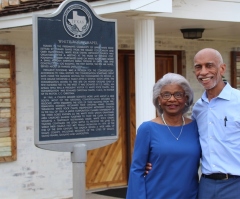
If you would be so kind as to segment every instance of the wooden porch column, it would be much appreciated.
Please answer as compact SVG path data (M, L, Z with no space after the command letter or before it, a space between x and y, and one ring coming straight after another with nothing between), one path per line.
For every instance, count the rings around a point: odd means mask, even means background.
M136 130L142 122L147 121L152 119L156 116L156 112L152 102L152 89L155 82L155 45L154 22L154 18L150 17L135 17L135 76L135 89L136 111Z

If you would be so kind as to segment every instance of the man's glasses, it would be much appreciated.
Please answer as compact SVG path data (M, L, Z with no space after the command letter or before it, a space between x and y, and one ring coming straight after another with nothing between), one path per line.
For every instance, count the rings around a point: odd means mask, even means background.
M173 93L167 92L163 92L165 93L160 93L161 97L165 100L169 100L171 97L173 95L175 99L179 100L183 99L185 93L183 92L176 92L172 94Z

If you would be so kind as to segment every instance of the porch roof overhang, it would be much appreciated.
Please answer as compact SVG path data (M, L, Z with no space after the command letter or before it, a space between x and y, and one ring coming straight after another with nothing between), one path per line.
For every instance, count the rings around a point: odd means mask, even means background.
M131 15L135 15L150 14L162 12L172 12L172 0L143 0L145 1L139 0L104 0L100 1L90 0L88 2L96 13L96 14L101 15L105 14L119 13ZM0 11L0 29L12 28L32 25L32 18L34 14L48 15L56 11L59 5L61 4L62 0L50 1L50 4L43 0L39 0L43 2L38 2L39 6L33 5L29 5L28 7L16 9L12 9L13 5L9 7L4 10Z
M148 16L155 17L155 35L170 37L183 37L180 29L189 28L204 28L203 39L225 39L240 40L240 0L203 0L199 1L185 0L126 0L87 0L97 14L104 18L117 19L118 30L118 34L133 35L134 33L134 17L139 16L147 17ZM20 29L25 31L31 29L32 21L32 16L35 14L50 14L57 10L57 7L45 9L11 15L1 16L1 10L0 13L0 31L8 31L9 29L18 31ZM50 0L56 2L62 0Z

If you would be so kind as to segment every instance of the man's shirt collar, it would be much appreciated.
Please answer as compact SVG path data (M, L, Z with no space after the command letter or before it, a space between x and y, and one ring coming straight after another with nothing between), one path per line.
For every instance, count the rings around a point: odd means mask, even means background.
M231 90L232 88L228 82L223 82L226 84L222 91L221 92L217 97L220 98L227 100L230 100L231 96ZM207 95L207 94L206 90L205 90L201 98L203 102L204 101L209 102Z

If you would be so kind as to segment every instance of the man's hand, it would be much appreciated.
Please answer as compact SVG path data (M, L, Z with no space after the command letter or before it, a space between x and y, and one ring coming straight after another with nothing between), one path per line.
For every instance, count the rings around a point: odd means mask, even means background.
M152 164L151 163L147 163L145 169L145 177L152 168Z

